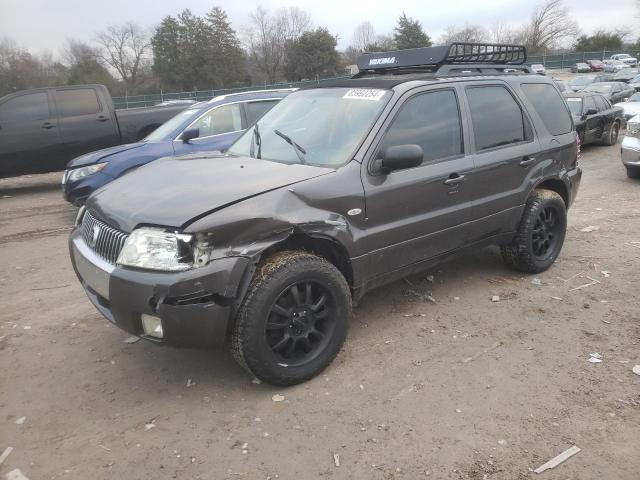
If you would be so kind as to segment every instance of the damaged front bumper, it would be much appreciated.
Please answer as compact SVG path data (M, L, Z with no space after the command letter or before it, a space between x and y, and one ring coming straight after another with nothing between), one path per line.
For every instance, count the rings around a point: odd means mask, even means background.
M69 246L73 267L87 295L98 311L110 321L127 332L147 339L179 346L198 347L210 347L224 344L227 336L227 330L235 309L235 301L251 260L245 257L228 257L214 260L204 267L176 273L133 270L112 265L98 256L86 245L78 228L70 235ZM142 315L150 315L160 319L162 326L162 339L144 333Z

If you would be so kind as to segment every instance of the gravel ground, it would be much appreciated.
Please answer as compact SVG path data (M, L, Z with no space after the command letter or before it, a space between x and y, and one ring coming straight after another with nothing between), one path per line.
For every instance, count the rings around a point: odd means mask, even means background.
M631 372L640 361L640 303L637 296L640 243L640 182L627 179L619 160L619 146L583 148L584 177L578 200L570 212L567 240L556 266L535 278L508 271L495 248L488 248L370 293L356 310L347 343L335 362L319 377L298 387L279 389L253 382L224 351L201 351L160 347L146 342L124 343L127 336L101 317L88 302L71 269L66 242L76 211L60 198L57 174L0 180L0 449L15 447L0 469L0 475L19 467L30 479L163 479L167 478L240 479L362 478L371 479L522 479L537 476L530 471L575 444L583 451L539 478L569 480L607 479L638 480L640 469L640 377ZM593 351L602 355L602 363L589 363ZM430 293L437 303L424 300Z

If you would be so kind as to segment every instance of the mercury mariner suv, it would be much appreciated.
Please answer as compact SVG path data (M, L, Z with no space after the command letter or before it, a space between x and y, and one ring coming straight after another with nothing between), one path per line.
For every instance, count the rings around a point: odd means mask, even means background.
M198 348L229 344L237 361L257 378L275 385L294 385L317 375L335 358L344 343L352 307L370 290L436 264L465 250L499 244L506 263L520 272L535 273L548 269L559 255L565 237L567 213L580 184L579 146L570 113L553 81L532 72L526 64L526 49L518 45L457 44L363 55L358 61L359 74L289 94L223 153L211 152L158 160L115 181L90 196L70 237L70 254L75 271L91 302L107 319L126 331L152 341Z

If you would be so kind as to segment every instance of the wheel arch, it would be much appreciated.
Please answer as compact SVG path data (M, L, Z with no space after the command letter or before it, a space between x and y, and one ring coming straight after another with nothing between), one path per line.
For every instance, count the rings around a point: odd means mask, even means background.
M352 264L346 248L334 238L319 234L312 234L301 232L295 232L284 239L270 246L261 252L259 261L262 261L277 252L289 250L303 250L323 258L336 267L342 273L351 289L354 285L354 273Z
M542 180L534 186L529 195L536 189L545 189L553 191L559 194L563 200L566 208L568 209L571 202L571 200L568 186L564 181L558 178L548 178Z

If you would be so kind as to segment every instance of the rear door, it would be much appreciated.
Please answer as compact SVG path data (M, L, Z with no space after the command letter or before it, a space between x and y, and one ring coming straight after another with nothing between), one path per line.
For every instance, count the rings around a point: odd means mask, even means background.
M78 87L68 88L55 88L54 93L60 131L62 154L64 158L61 167L77 156L114 145L120 143L119 134L109 108L98 96L96 90L92 87Z
M215 106L201 115L188 126L185 130L195 128L199 128L199 136L188 143L184 143L178 138L174 143L174 150L177 155L203 151L208 151L223 150L227 149L246 128L247 123L241 102Z
M470 227L470 242L475 243L506 232L513 231L519 222L525 197L534 175L538 174L540 159L539 154L540 146L533 133L531 120L515 94L506 84L494 82L479 82L465 86L466 108L472 128L472 136L474 169L468 186L473 193L472 199L474 203L472 218L474 223Z
M373 277L381 275L454 250L465 244L467 236L466 226L471 214L470 192L466 180L473 167L473 161L464 155L463 124L458 101L459 92L453 88L426 88L410 94L390 116L372 156L363 166L363 183L365 191L367 224L366 247L370 254L370 270ZM415 144L422 146L424 154L423 164L418 167L384 174L372 172L372 164L389 146Z
M5 99L0 105L0 176L17 175L21 174L51 171L58 169L59 151L59 139L58 122L53 111L48 91L44 90L27 92Z

